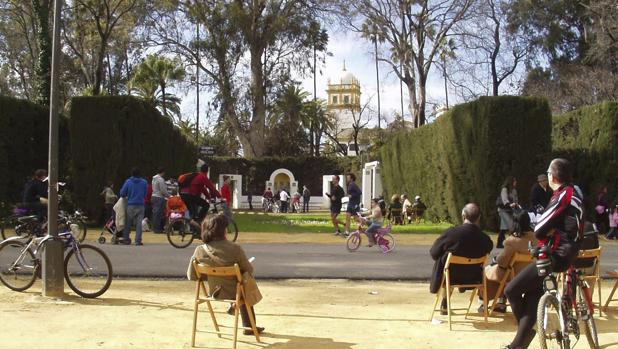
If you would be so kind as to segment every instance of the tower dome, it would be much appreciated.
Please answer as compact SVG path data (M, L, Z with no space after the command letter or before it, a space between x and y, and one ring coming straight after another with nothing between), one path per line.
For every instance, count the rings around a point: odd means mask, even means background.
M345 60L344 62L343 69L339 77L336 81L334 81L335 84L350 85L354 84L359 85L359 81L354 74L353 74L346 69Z

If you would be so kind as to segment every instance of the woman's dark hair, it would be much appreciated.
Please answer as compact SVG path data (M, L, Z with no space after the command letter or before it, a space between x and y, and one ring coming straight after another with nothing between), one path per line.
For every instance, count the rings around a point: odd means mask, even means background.
M570 184L573 180L572 175L572 171L571 166L568 160L561 158L557 158L552 160L549 167L549 171L551 172L552 176L557 178L561 183L566 184Z
M224 240L225 238L225 233L228 226L228 221L224 214L220 213L207 216L204 220L201 225L201 238L204 243L209 243L213 241Z
M353 173L348 173L347 175L349 176L352 181L356 181L356 175Z
M530 216L526 210L515 210L513 214L513 222L514 220L513 229L514 227L513 235L519 237L524 235L528 232L533 230L531 223Z
M503 184L502 187L506 187L508 191L511 191L513 188L513 184L515 181L516 180L515 177L511 176L507 176L505 179Z

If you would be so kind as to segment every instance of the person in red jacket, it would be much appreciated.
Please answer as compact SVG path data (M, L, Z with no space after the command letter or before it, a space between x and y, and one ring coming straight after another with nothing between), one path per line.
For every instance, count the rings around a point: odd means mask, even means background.
M221 194L217 190L207 176L209 168L207 164L201 166L200 171L192 180L189 186L181 189L180 195L182 199L187 206L191 215L191 217L199 222L201 222L208 212L209 207L209 203L200 196L204 195L207 200L214 197L220 198Z

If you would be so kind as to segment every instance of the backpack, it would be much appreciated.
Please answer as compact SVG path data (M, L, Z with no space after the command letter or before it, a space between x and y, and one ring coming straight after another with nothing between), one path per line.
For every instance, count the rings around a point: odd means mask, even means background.
M195 172L191 172L193 173L187 173L183 174L178 177L178 185L179 189L181 189L188 188L191 184L193 180L197 175L199 173Z

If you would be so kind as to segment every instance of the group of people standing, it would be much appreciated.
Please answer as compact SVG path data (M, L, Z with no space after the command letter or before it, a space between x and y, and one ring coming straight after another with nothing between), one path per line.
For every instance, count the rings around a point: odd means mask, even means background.
M270 187L267 187L262 196L264 206L267 202L274 203L276 199L279 203L279 211L282 213L293 212L291 213L309 212L309 206L311 193L307 186L304 184L302 194L298 191L292 194L288 192L287 188L283 187L276 193L273 193ZM301 197L302 199L302 209L301 206Z

